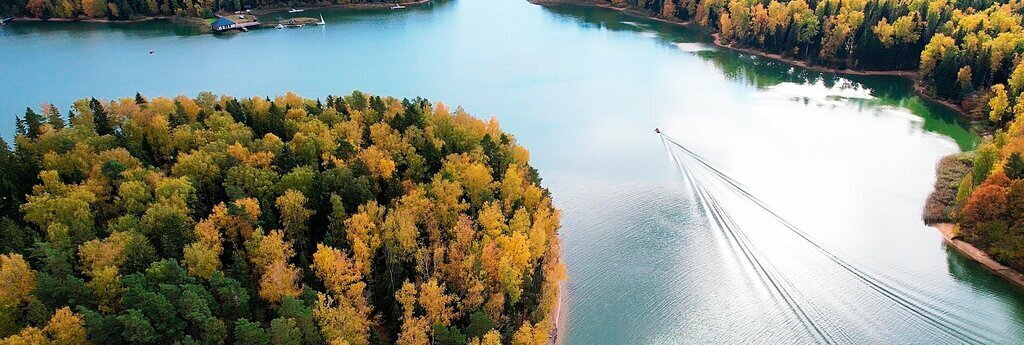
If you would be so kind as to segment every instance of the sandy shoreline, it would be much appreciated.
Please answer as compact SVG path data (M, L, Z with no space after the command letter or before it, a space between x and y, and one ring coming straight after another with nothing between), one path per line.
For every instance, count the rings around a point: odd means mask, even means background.
M561 344L564 337L564 327L559 327L563 322L564 316L561 312L564 301L563 299L564 293L564 282L560 282L558 285L558 290L556 298L557 302L553 311L552 324L552 330L553 338L549 337L549 345L556 345Z
M841 69L809 64L805 61L792 59L776 54L768 53L753 49L744 48L722 43L717 33L713 33L713 44L719 47L767 58L794 66L814 71L848 75L869 76L895 76L905 78L913 82L915 93L919 96L942 105L958 114L964 119L969 121L970 117L960 106L947 100L938 98L927 93L925 86L919 74L915 71L891 70L863 70ZM597 3L586 0L527 0L533 4L545 6L562 6L566 5L596 7L618 11L631 16L640 17L666 23L681 25L690 25L692 21L669 20L655 15L649 12L636 10L626 7L616 7L608 3Z
M959 252L969 257L1020 288L1024 289L1024 274L1006 266L994 260L985 252L969 243L959 239L953 233L954 224L948 223L938 223L929 225L939 230L947 244L951 246Z

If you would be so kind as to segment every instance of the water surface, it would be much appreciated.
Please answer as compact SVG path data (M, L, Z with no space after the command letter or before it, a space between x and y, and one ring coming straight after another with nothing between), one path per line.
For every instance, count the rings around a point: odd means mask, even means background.
M683 343L807 343L815 340L782 302L760 283L733 246L702 212L654 129L658 127L722 168L836 254L953 322L973 331L969 336L994 344L1024 341L1024 293L946 247L938 232L921 224L920 212L934 179L934 165L940 157L973 146L976 140L948 109L914 96L909 81L890 77L848 77L808 71L756 57L713 48L700 30L627 17L604 9L539 7L522 0L444 0L402 11L323 11L328 26L256 31L230 36L192 35L190 30L164 22L129 24L16 23L0 30L0 133L10 138L15 115L46 100L65 108L75 98L194 94L205 90L239 96L279 94L291 90L312 98L359 89L376 94L426 98L464 107L476 116L494 116L526 146L563 213L563 253L569 268L562 337L566 344ZM765 258L787 279L816 324L842 343L957 343L962 341L863 285L752 206L717 185L722 201Z

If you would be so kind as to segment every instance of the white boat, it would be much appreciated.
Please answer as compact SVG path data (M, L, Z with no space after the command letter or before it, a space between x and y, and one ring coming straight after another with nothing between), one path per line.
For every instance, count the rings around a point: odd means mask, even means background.
M326 23L323 18L321 12L320 17L320 21L316 22L316 25L325 25Z
M278 24L274 27L277 29L283 29L285 28L284 25L280 24Z
M391 6L391 9L394 10L401 9L405 9L406 7L396 3L395 5Z
M287 12L291 13L295 13L304 12L304 9L291 9Z

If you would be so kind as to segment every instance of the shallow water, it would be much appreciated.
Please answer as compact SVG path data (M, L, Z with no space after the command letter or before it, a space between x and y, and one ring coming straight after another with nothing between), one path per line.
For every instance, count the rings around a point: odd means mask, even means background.
M562 339L568 344L677 343L808 343L815 339L736 252L737 248L704 214L653 128L658 127L730 174L829 250L924 306L972 332L966 336L991 343L1024 342L1024 293L946 247L937 231L921 224L920 212L934 179L934 165L941 156L972 146L976 140L947 109L914 96L909 81L891 77L846 77L803 70L768 60L713 48L702 31L629 17L604 9L539 7L522 0L460 0L438 2L401 11L323 11L328 26L256 31L230 36L192 35L190 30L165 22L122 24L16 23L0 30L0 133L10 138L15 115L46 100L66 108L74 98L191 94L206 90L240 96L278 94L290 90L311 98L359 89L376 94L442 100L479 116L494 116L526 146L563 213L563 253L569 268ZM864 285L722 185L708 182L759 252L792 284L795 298L823 330L842 343L960 343L958 339Z

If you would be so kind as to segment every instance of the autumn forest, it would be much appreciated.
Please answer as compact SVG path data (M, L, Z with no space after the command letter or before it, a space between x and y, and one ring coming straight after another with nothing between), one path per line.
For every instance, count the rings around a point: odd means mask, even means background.
M65 114L49 103L19 116L14 144L0 143L0 282L0 338L4 344L367 344L546 344L553 326L552 313L565 270L559 258L559 213L529 160L529 153L493 120L483 121L442 103L355 93L312 100L291 93L273 98L239 98L203 93L196 97L148 98L142 95L115 100L81 99Z
M165 17L169 16L213 18L217 12L224 11L232 12L255 8L285 8L286 6L309 5L323 6L328 5L351 5L381 3L390 3L385 1L369 0L294 1L262 0L94 0L0 0L0 15L14 15L38 18L85 19L131 20L148 17Z

